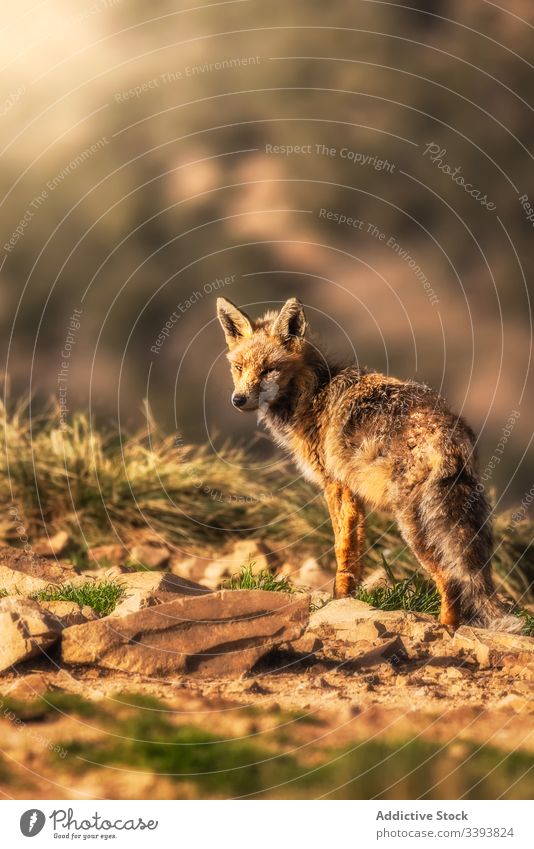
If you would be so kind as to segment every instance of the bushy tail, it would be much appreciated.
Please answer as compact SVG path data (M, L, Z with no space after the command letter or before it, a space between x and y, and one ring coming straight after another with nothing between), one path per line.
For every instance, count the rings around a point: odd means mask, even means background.
M503 631L513 633L519 633L522 629L522 620L517 616L512 614L509 608L496 597L495 590L489 595L487 587L473 586L472 581L462 581L459 588L460 613L461 623L494 631Z
M424 536L441 565L441 579L449 594L457 602L461 623L499 631L518 632L523 628L520 618L511 614L509 609L497 597L491 572L492 537L490 507L477 481L476 471L470 466L470 458L466 458L465 465L451 476L434 479L422 494L420 515L424 529Z

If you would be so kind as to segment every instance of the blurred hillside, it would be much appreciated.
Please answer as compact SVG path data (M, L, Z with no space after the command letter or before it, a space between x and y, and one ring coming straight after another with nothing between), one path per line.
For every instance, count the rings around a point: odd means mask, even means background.
M256 422L231 410L222 333L214 318L215 299L221 293L255 314L296 294L306 304L309 318L334 350L350 352L368 366L431 383L479 430L482 467L490 460L512 415L500 461L487 478L502 507L521 499L532 484L531 313L528 289L531 282L534 196L533 141L533 7L524 0L513 0L503 9L484 1L348 2L230 0L188 10L170 2L53 0L41 5L24 2L3 8L0 112L2 125L0 298L4 371L9 374L12 396L33 392L35 409L61 388L67 416L78 408L133 429L140 423L143 398L148 398L157 420L187 442L251 441ZM263 463L272 449L266 439L256 439L258 462Z

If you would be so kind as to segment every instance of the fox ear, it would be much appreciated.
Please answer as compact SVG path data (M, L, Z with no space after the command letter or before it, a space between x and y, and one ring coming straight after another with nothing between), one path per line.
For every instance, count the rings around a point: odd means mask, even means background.
M253 330L251 322L247 315L240 310L233 304L225 298L217 298L217 313L219 321L223 329L228 346L230 347L234 345L242 338L252 335Z
M307 324L302 303L296 298L291 298L285 303L273 324L271 332L281 338L285 344L296 338L302 338L306 332Z

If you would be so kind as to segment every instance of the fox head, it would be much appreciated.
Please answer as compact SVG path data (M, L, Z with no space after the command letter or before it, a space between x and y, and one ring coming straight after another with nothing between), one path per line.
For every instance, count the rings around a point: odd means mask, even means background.
M302 304L295 298L289 299L278 313L268 312L263 318L253 321L232 303L221 297L217 301L218 317L224 331L228 348L228 354L234 385L232 404L241 411L263 411L283 399L304 363L306 343L305 338L307 325Z

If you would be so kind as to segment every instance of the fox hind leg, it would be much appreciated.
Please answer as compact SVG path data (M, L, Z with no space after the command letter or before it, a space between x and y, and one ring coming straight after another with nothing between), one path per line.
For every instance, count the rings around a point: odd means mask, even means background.
M325 495L329 509L335 536L335 550L337 566L334 590L335 598L348 597L355 589L360 581L362 569L362 559L365 537L365 519L361 504L348 488L341 484L331 482L325 488Z
M397 517L397 522L403 538L425 571L430 574L436 585L441 599L440 614L440 622L454 629L459 626L461 613L461 589L457 584L447 573L447 569L435 548L428 541L416 509L403 511L402 515Z

